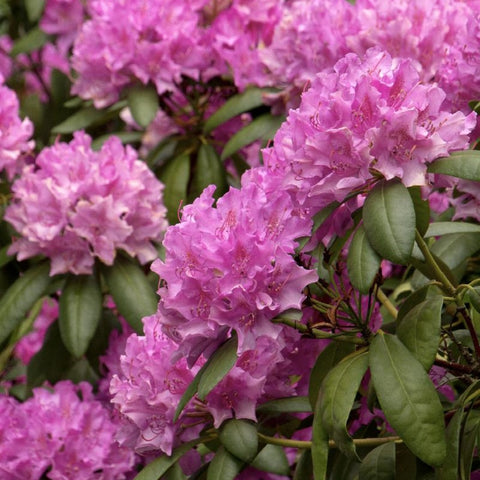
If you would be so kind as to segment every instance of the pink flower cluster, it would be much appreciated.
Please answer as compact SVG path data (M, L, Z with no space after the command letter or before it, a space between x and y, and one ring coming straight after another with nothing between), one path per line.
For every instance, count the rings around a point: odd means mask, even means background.
M37 480L44 478L55 480L75 479L80 480L120 480L128 478L134 467L134 454L126 448L121 447L113 440L119 427L112 421L110 412L99 402L93 398L91 385L82 382L78 387L67 381L57 383L51 390L40 388L35 389L33 397L20 404L11 397L0 396L0 477L4 479L24 479Z
M91 273L95 256L109 266L113 263L117 249L125 250L130 256L137 256L142 263L153 260L158 254L152 242L160 242L167 225L165 218L166 210L162 202L163 186L143 162L139 160L133 148L123 146L118 138L110 137L98 152L92 150L90 136L77 131L69 144L60 142L43 150L38 156L35 164L25 168L21 177L13 184L13 199L6 212L5 219L10 222L21 236L12 245L8 252L17 254L20 260L39 254L45 255L51 259L51 275L68 271L78 274Z
M34 146L34 141L30 140L33 133L33 123L27 118L22 120L19 115L19 102L17 96L14 91L3 85L3 79L0 75L0 171L5 170L7 177L11 180L16 174L20 172L25 162L25 156L33 150Z
M311 87L303 96L299 108L290 112L288 117L275 136L273 147L264 151L265 162L272 174L283 175L285 187L295 195L299 204L312 209L314 213L333 201L343 201L348 194L365 186L376 177L382 176L387 179L398 177L407 186L427 184L426 170L428 163L453 151L468 148L469 134L476 124L476 114L472 112L467 116L460 112L451 113L441 108L446 95L436 84L422 84L414 61L394 58L382 50L369 49L363 59L355 54L348 54L336 64L333 72L325 71L318 74Z

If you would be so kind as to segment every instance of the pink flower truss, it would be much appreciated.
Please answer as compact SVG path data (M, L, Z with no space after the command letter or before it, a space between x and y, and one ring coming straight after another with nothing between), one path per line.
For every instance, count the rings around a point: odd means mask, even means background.
M90 137L82 132L76 132L70 144L60 142L43 150L36 159L36 164L25 168L22 175L13 185L13 201L6 211L5 219L11 223L22 237L14 242L9 251L17 254L20 260L42 253L51 259L51 275L69 271L76 274L91 273L95 256L108 265L113 263L117 249L122 249L132 256L137 256L142 263L153 260L158 254L152 242L160 241L166 228L166 210L162 202L163 186L142 161L138 160L135 151L129 147L123 147L118 137L110 137L98 153L92 150Z
M127 2L120 0L91 0L88 5L91 18L84 25L75 43L72 63L79 76L73 87L73 93L94 101L96 107L101 108L116 101L122 88L131 85L136 80L144 84L151 82L155 85L159 94L173 90L183 74L198 80L201 74L204 80L218 73L216 56L212 54L209 41L201 27L203 16L202 9L208 0L134 0Z
M119 442L143 454L159 451L171 454L172 449L178 441L182 432L181 424L184 419L183 415L176 425L173 420L176 408L181 397L192 380L198 368L189 369L184 358L173 365L171 359L178 346L162 332L160 319L155 316L143 318L145 336L131 335L126 342L125 354L120 357L120 371L112 377L110 388L111 400L123 416L122 428L118 435Z
M25 155L31 152L34 147L34 141L30 139L33 133L33 123L27 118L22 120L19 115L19 102L15 92L3 85L3 78L0 76L0 171L5 170L8 178L11 180L22 168L25 162Z
M316 274L298 265L292 257L298 237L309 234L311 221L298 209L293 208L290 196L281 190L269 195L257 184L249 181L239 190L233 188L218 201L216 208L212 208L214 186L208 187L194 203L184 208L181 223L169 228L164 241L166 252L165 261L156 260L151 267L164 282L158 292L162 299L158 307L164 314L165 331L177 341L181 339L180 351L192 362L208 347L214 348L225 339L231 329L237 330L239 340L239 353L254 346L256 337L266 335L276 338L282 329L269 321L287 309L300 307L304 297L302 290L308 284L316 280Z
M58 317L58 302L50 297L44 301L41 309L33 324L32 330L19 340L19 342L15 345L14 354L18 358L26 365L30 362L31 358L41 349L48 328Z
M394 58L379 49L370 49L363 59L354 54L348 54L336 64L334 72L327 71L319 74L308 91L303 95L300 107L291 111L286 121L276 134L273 147L264 151L265 164L275 175L284 175L284 184L296 197L299 204L312 209L314 213L333 201L343 201L347 194L366 185L379 174L387 179L398 177L407 186L427 184L426 171L428 163L453 150L468 148L469 134L477 121L474 112L467 116L460 112L452 113L441 109L446 94L434 84L421 84L414 61Z
M125 480L134 468L134 453L116 444L114 438L118 429L117 425L113 422L109 411L93 397L90 385L84 382L77 386L66 380L55 385L51 391L41 388L34 389L34 396L23 403L16 402L13 398L0 396L0 477L7 479L24 479L39 480L44 473L47 478L54 480L65 480L74 478L80 480Z

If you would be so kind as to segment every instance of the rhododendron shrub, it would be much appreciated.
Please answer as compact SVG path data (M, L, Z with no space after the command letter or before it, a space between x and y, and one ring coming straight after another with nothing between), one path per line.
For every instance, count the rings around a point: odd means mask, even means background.
M436 478L446 480L477 478L480 469L478 384L480 379L479 155L478 150L478 49L480 5L477 1L294 0L290 1L218 0L47 0L8 2L0 8L0 169L4 171L0 188L0 479L245 479Z

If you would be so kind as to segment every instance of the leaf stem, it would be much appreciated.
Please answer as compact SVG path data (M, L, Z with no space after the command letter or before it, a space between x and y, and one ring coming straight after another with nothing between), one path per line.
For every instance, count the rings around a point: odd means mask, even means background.
M382 303L390 314L395 319L397 319L398 314L398 310L396 308L391 302L389 299L381 289L382 288L378 287L376 289L376 296L378 300Z

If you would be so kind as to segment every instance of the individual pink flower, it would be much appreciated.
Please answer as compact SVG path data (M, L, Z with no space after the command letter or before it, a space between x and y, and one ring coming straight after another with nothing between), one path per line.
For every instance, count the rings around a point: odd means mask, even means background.
M281 191L269 194L254 182L246 182L240 190L232 189L217 201L216 208L212 208L214 186L207 187L196 201L182 210L182 222L168 229L164 242L166 252L165 261L157 260L151 267L162 278L162 285L158 292L161 297L159 308L163 313L166 333L181 338L180 350L192 363L207 347L206 356L227 337L231 329L236 330L239 338L239 353L253 347L256 338L266 334L276 339L281 329L269 321L278 314L291 308L300 308L304 296L302 291L306 285L316 280L316 274L297 264L293 258L297 238L310 232L310 219L299 209L294 208L289 195Z
M158 255L153 243L161 241L167 224L165 218L166 210L162 202L163 186L143 162L137 159L135 151L130 147L123 147L118 137L110 137L98 152L91 150L91 138L83 132L76 132L70 144L60 142L43 150L36 159L36 164L25 168L22 175L13 186L13 200L7 209L5 219L13 225L21 237L12 244L9 253L16 253L20 260L42 253L51 259L51 275L69 271L76 274L91 273L95 256L108 265L112 264L118 249L126 251L129 255L138 257L142 264L152 260Z
M21 171L25 163L25 157L34 149L34 142L31 138L33 133L33 123L27 118L22 120L19 115L19 101L15 92L3 85L3 77L0 76L0 171L5 170L7 176L10 181L14 176Z
M299 108L291 111L275 137L273 147L264 151L265 165L277 176L283 175L285 188L295 196L299 205L312 209L313 214L334 201L341 202L355 190L359 191L381 176L387 179L398 178L407 186L427 184L426 170L429 163L453 150L468 148L469 134L475 125L476 116L473 112L467 116L460 112L450 113L441 108L446 94L434 84L421 84L415 63L407 59L392 58L387 52L372 48L362 58L350 53L337 63L333 72L327 71L318 74L310 89L304 94Z
M58 382L51 390L40 388L34 389L33 397L20 404L12 398L0 396L0 407L2 427L0 431L0 473L3 478L15 479L28 478L34 480L38 480L44 476L53 480L65 480L74 477L81 480L125 480L134 468L134 453L116 444L114 438L118 429L117 424L113 422L109 411L93 397L91 386L84 382L77 386L68 381Z

